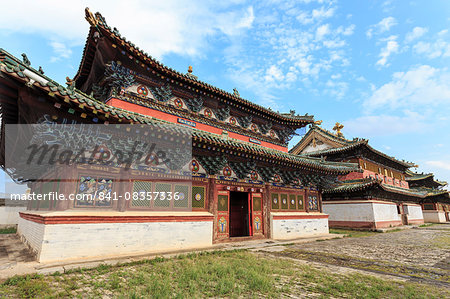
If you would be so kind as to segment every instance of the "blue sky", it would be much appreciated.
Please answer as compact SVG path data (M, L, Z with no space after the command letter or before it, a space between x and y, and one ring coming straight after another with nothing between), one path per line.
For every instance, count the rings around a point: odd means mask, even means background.
M168 66L184 72L190 64L199 79L229 91L236 87L244 98L282 112L292 110L301 114L308 113L323 121L322 128L331 129L336 121L344 124L343 134L348 138L359 137L368 138L372 146L390 155L420 164L419 172L434 172L439 180L450 180L450 0L421 1L351 1L315 0L221 1L86 1L26 1L16 0L1 4L3 12L0 21L0 46L16 56L26 52L34 67L42 66L46 74L63 84L66 76L73 77L77 71L89 26L84 19L84 7L101 12L111 27L117 27L123 36ZM299 141L297 136L291 143Z

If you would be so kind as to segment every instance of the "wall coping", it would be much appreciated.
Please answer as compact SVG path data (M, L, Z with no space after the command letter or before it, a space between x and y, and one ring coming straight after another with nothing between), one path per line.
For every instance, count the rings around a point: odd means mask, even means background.
M123 212L110 211L94 212L81 211L41 212L20 212L19 214L21 218L30 221L43 224L72 224L105 223L136 223L159 222L186 222L213 221L214 217L213 214L206 212L154 212L155 211L137 212L133 211Z

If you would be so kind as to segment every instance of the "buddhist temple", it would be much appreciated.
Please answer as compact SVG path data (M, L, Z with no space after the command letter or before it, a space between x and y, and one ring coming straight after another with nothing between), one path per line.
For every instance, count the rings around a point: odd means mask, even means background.
M291 149L290 153L301 156L321 158L327 161L351 163L357 163L361 171L355 172L339 177L339 185L323 191L323 211L329 215L329 227L338 227L376 229L403 225L424 223L424 215L430 213L421 210L424 202L431 202L435 213L440 208L444 216L444 205L438 203L438 201L448 202L448 191L431 189L446 184L433 181L428 188L419 188L417 176L413 176L409 168L417 166L413 163L402 161L387 155L371 147L366 139L357 138L349 140L344 137L341 131L343 126L337 123L334 128L335 134L316 125L312 125L306 135ZM425 206L431 209L430 203Z
M395 225L402 222L403 207L417 207L404 175L410 164L395 160L371 149L365 141L346 141L339 137L332 137L335 143L344 146L345 150L320 148L324 153L298 155L301 151L288 152L288 143L297 130L311 124L315 131L320 131L312 115L281 114L242 98L236 89L230 93L201 81L194 73L195 68L189 67L186 73L177 72L159 62L122 36L116 28L111 28L100 13L93 14L86 8L86 18L90 26L78 73L63 86L33 67L25 54L21 60L0 48L0 99L2 115L0 165L16 182L28 185L39 200L29 200L27 210L20 213L18 231L24 242L32 248L39 262L172 251L210 246L214 243L257 238L290 239L328 233L328 217L321 199L331 200L337 194L348 196L354 192L335 190L337 177L351 179L351 188L360 193L369 188L383 194L395 194L402 204L396 219L382 220ZM127 162L119 153L139 151L150 153L142 163ZM365 152L384 167L379 172L373 171L374 163L354 157L342 159L348 153ZM369 199L357 197L354 201L383 202L382 206L397 210L398 204L377 198ZM41 161L47 159L46 153L58 153L57 157L43 167ZM365 179L373 175L387 183L376 181L367 184ZM157 200L154 194L166 197ZM332 218L331 224L341 220ZM156 144L156 151L149 144Z
M441 223L450 221L449 213L450 207L449 192L442 187L447 186L447 182L443 181L434 180L434 174L415 173L411 171L406 171L406 179L410 187L420 190L427 193L427 197L422 201L421 201L423 212L424 221L432 223Z

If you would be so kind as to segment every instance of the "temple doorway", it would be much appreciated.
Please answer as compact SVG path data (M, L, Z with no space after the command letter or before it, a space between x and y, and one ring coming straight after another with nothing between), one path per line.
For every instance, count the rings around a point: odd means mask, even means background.
M249 194L246 192L230 192L230 237L237 237L250 236L250 224L249 219L251 219L251 210L249 206Z

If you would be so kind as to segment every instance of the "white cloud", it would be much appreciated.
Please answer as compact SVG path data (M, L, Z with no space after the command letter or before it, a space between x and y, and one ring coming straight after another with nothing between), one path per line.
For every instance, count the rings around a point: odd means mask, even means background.
M331 76L332 80L328 80L325 85L326 85L327 89L326 88L326 93L329 94L337 99L342 99L345 95L348 89L349 84L346 82L341 81L337 81L341 76L339 75L337 76Z
M316 39L318 40L322 40L324 36L330 33L330 28L329 24L326 24L319 26L316 31Z
M64 59L68 59L72 54L72 50L65 45L64 43L56 41L51 41L50 44L55 54L55 56L52 56L50 60L51 62L55 62L59 61L64 58Z
M296 18L301 24L306 25L310 24L324 20L333 16L335 12L335 7L329 7L327 8L323 6L317 9L313 9L310 13L304 11L300 11L297 16Z
M406 34L405 41L407 43L409 43L414 40L421 37L426 33L428 32L428 29L423 27L416 27L410 32Z
M428 108L439 105L446 104L440 107L441 111L450 105L450 73L447 68L439 69L426 65L422 65L413 68L406 72L397 72L392 75L392 80L378 88L374 89L372 95L364 101L364 107L369 110L380 109L384 110L388 108L394 109L403 108L410 108L418 109L418 107L424 107Z
M332 7L326 8L322 6L320 9L314 9L312 12L312 17L315 19L324 19L329 18L333 16L335 11L335 7Z
M427 165L442 169L449 170L450 170L450 161L434 160L430 161L427 161L425 162Z
M433 42L426 42L420 41L413 46L414 51L418 54L422 54L431 59L442 57L450 57L450 43L442 39L438 39L437 41Z
M343 26L339 26L337 30L336 31L337 34L341 34L345 36L349 36L353 34L354 32L355 26L356 25L352 24L345 28Z
M267 81L280 81L284 79L284 77L281 70L277 67L277 66L273 65L268 69L267 68L265 79Z
M152 55L159 58L168 53L195 56L201 55L208 45L207 41L209 37L217 35L234 36L239 34L251 26L254 20L253 10L252 6L236 5L236 3L220 3L203 0L172 0L160 1L156 0L146 1L137 0L121 1L116 0L80 1L58 1L48 0L34 1L19 0L2 2L2 11L8 12L1 15L0 22L0 29L13 33L39 33L61 43L79 45L84 44L88 31L89 25L84 19L84 10L86 6L90 7L92 12L100 11L111 27L117 27L122 35Z
M376 24L371 26L370 27L367 31L366 34L367 37L370 38L374 35L378 35L388 31L394 26L398 23L394 17L386 17Z
M390 55L399 51L399 46L396 40L397 36L390 36L386 41L386 45L381 51L379 55L380 59L376 62L377 65L384 66L388 66L387 60Z

